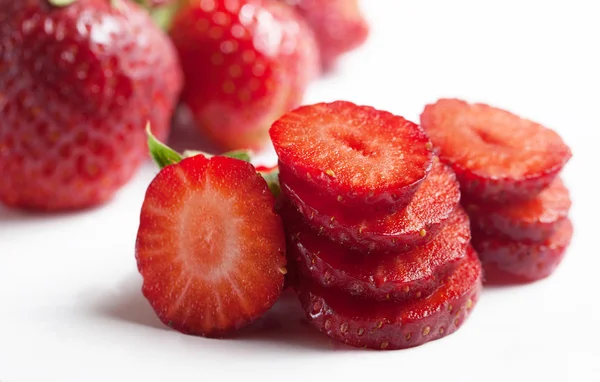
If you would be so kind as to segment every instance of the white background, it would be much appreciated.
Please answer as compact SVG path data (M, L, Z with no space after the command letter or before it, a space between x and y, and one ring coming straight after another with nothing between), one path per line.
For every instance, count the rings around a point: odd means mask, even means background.
M362 2L374 29L366 47L346 57L337 73L311 86L306 102L345 99L386 109L416 121L423 105L445 95L501 106L558 130L575 153L563 175L575 201L571 214L577 231L563 264L550 279L528 286L486 289L470 320L455 335L411 350L391 352L356 351L331 344L328 339L306 326L294 300L287 297L261 322L236 340L210 340L181 335L162 326L139 292L141 281L136 271L133 248L144 190L157 170L148 163L113 202L97 210L63 216L41 217L0 209L0 381L162 381L227 379L295 381L321 380L490 381L525 380L600 381L600 313L598 275L600 271L598 177L600 131L600 15L596 1L552 1L372 0Z

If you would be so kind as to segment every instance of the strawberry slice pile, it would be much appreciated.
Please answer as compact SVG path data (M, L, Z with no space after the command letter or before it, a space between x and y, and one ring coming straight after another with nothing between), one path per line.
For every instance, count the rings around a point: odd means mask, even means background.
M418 346L453 333L464 324L478 300L484 280L500 284L530 282L549 276L560 265L574 230L568 216L571 205L569 191L557 175L570 158L570 150L555 132L501 110L454 100L442 100L425 108L420 126L391 113L343 101L303 106L285 114L268 131L279 160L276 167L252 167L247 151L233 151L214 157L188 150L181 155L149 136L150 153L162 169L149 187L142 209L136 247L137 265L144 279L143 292L160 319L167 325L183 333L213 337L227 336L258 318L272 306L287 285L295 290L309 323L332 338L354 347L388 350Z
M401 117L369 107L339 101L301 107L280 118L271 128L270 135L279 158L279 178L282 195L281 211L288 241L288 265L294 276L292 283L312 324L327 335L352 346L386 350L413 347L448 335L460 327L478 299L482 278L481 266L470 244L470 230L468 218L460 204L459 184L452 169L434 157L432 144L421 127Z
M473 230L473 245L480 255L488 282L509 283L535 281L549 276L559 264L570 242L573 230L568 215L571 204L569 193L558 175L571 156L571 151L556 132L503 110L480 104L471 104L457 100L444 99L426 107L421 117L422 127L427 131L441 159L456 171L463 196L462 202L470 216Z

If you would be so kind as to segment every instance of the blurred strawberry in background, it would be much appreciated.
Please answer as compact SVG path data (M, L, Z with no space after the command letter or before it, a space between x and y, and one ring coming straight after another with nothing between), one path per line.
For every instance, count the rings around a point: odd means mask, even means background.
M182 101L190 108L200 129L224 150L239 148L258 148L268 141L268 130L274 120L301 103L307 84L318 74L318 55L313 33L293 9L285 4L276 0L203 0L182 2L170 28L170 34L178 51L185 76L185 84Z
M142 160L147 157L145 127L149 120L157 136L165 139L170 129L170 119L183 82L175 51L167 37L152 21L147 12L127 0L0 0L0 176L0 201L9 206L46 211L78 209L97 205L109 199L132 175Z
M339 56L357 48L365 42L369 34L369 26L360 9L358 0L283 0L295 8L305 19L314 32L319 46L322 66L325 71L332 70Z
M95 206L109 200L128 179L146 156L144 128L149 121L157 137L163 141L170 133L174 110L182 88L182 110L189 110L194 123L185 124L182 144L190 148L199 148L192 138L195 124L210 139L202 144L223 151L240 148L260 148L268 142L268 129L275 120L301 103L308 84L319 75L322 67L331 68L339 55L361 45L369 30L354 0L29 0L24 1L0 0L0 202L11 207L48 211L72 210Z

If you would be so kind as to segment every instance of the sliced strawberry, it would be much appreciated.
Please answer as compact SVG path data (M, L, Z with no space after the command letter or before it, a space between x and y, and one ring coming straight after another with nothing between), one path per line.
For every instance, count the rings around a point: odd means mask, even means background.
M431 241L458 204L460 197L459 186L454 174L448 166L436 161L430 174L423 182L410 202L405 208L392 214L382 213L365 215L362 211L357 211L332 202L318 194L315 189L304 185L283 166L280 166L280 180L283 193L289 201L305 218L310 226L318 232L324 233L334 241L352 248L367 252L402 252Z
M512 240L528 242L544 242L555 232L563 219L567 217L571 204L568 190L558 177L550 186L533 199L526 201L500 205L478 204L463 200L462 202L470 216L472 225L476 231L484 233L488 235Z
M473 245L479 254L485 270L486 281L491 283L518 282L526 282L535 281L549 276L558 267L571 240L573 232L573 227L570 219L564 219L558 224L556 232L543 243L530 244L514 241L509 241L484 235L473 235Z
M272 125L270 135L281 163L302 181L311 185L329 197L333 203L361 209L395 209L408 203L430 170L433 156L431 143L421 128L401 117L366 106L358 106L350 102L339 101L331 103L322 103L299 108L285 115Z
M351 346L387 350L407 348L417 346L446 336L457 330L465 321L477 301L481 288L481 266L474 251L470 249L468 258L457 268L434 294L426 298L413 300L403 303L387 303L356 299L341 292L325 288L306 282L298 288L299 297L309 320L314 326L329 336Z
M279 296L283 287L285 268L285 240L281 221L274 211L274 198L263 179L249 163L227 157L214 157L209 160L199 155L166 167L158 174L149 187L142 209L136 247L136 256L139 270L144 279L143 292L161 320L167 325L184 333L214 337L226 335L254 320L272 306Z
M538 124L521 118L506 111L482 104L469 104L460 100L443 99L432 105L428 105L421 116L421 123L439 152L441 159L453 167L461 184L461 191L471 199L495 202L508 201L512 202L516 199L529 199L534 197L550 184L571 157L571 151L557 133Z
M470 239L469 219L463 209L459 206L449 219L434 240L407 253L389 254L376 253L372 254L353 251L311 231L297 214L283 216L288 237L288 256L291 264L295 264L303 274L322 286L342 290L352 295L370 300L385 301L402 301L429 295L439 287L444 278L456 268L462 259L466 257Z

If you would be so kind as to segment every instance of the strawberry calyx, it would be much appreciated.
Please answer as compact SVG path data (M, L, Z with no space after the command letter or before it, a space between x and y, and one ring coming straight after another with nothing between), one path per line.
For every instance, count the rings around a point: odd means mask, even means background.
M263 171L259 170L258 172L265 180L271 192L276 198L280 195L281 191L279 180L279 170L277 166L275 168L268 170Z
M166 145L158 140L152 133L150 124L148 123L146 127L147 139L147 143L149 150L149 152L153 160L157 165L161 169L170 165L175 164L180 162L184 157L171 148Z
M209 158L216 156L201 151L187 150L180 154L156 138L152 133L150 123L146 125L147 143L150 155L157 166L162 169L170 165L176 164L187 158L200 155ZM280 192L279 180L278 178L279 172L278 167L270 169L261 169L256 171L265 179L271 192L277 197ZM252 152L245 150L234 150L219 155L251 163L252 159Z

